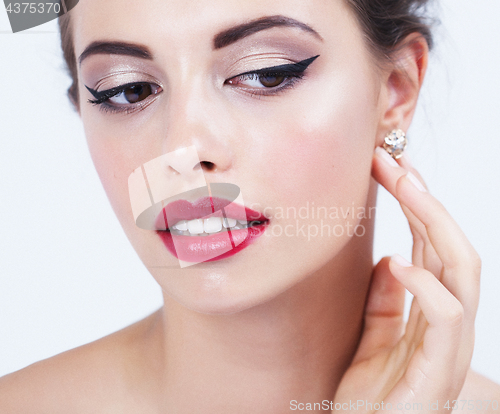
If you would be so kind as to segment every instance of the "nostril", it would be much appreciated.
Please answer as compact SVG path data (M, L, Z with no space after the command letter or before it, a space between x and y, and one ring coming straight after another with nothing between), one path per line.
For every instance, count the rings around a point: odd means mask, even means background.
M195 166L195 169L199 169L201 167L203 171L205 171L210 172L215 170L216 168L215 164L211 162L207 161L203 161L201 162Z

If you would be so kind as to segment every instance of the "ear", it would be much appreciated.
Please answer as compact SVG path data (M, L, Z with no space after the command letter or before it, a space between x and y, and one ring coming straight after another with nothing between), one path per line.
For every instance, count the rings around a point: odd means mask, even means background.
M377 134L377 146L382 145L385 135L392 130L398 128L407 131L411 123L416 107L419 94L427 68L429 51L427 42L423 36L418 33L412 33L403 40L395 53L388 69L384 71L383 78L382 89L380 94L382 115L380 121Z

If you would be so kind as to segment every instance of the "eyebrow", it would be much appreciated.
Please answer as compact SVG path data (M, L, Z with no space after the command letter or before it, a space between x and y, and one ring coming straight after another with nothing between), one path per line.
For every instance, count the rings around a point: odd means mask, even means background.
M84 59L92 55L101 54L108 54L132 56L148 60L153 60L153 56L148 47L142 45L122 42L114 41L95 41L86 47L78 59L80 66Z
M281 15L263 17L252 21L229 28L217 34L213 39L213 49L216 50L226 47L244 38L260 31L278 27L287 27L298 28L313 35L323 42L323 38L310 26L297 20ZM130 56L148 60L153 60L153 55L147 46L142 45L117 41L95 41L88 45L78 58L79 65L89 56L100 54L109 54Z
M313 35L320 40L324 39L310 26L297 20L281 15L275 15L273 16L267 16L230 28L216 35L213 40L213 49L215 50L223 48L232 44L244 38L260 31L276 27L287 27L298 28Z

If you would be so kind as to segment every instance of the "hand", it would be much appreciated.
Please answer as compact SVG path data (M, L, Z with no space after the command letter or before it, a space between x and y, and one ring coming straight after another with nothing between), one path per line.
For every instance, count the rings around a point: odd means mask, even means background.
M383 258L374 269L365 312L364 328L358 349L338 388L334 401L341 412L353 412L353 405L345 404L351 401L359 412L386 412L389 403L393 412L429 412L428 403L439 401L439 409L433 413L450 412L444 405L448 401L451 409L463 386L471 361L474 343L474 322L478 306L481 260L464 234L440 202L427 192L420 176L404 156L396 162L383 149L378 148L373 159L372 176L399 201L408 220L413 238L412 265L398 255ZM414 295L408 322L404 327L403 313L405 288ZM356 406L359 399L365 406ZM380 406L383 400L385 410Z

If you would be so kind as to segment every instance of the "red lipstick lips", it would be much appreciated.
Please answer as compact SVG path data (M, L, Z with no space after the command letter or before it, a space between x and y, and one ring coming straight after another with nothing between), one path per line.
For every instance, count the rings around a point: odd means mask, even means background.
M186 200L179 200L172 202L165 206L155 220L155 225L157 233L170 253L175 257L184 262L197 263L224 259L233 255L247 247L263 234L268 224L268 219L258 212L226 199L217 197L202 197L192 203ZM216 228L211 227L208 234L203 231L203 222L206 230L209 222L213 224L215 220ZM248 227L235 220L247 222ZM220 231L216 231L218 223ZM184 230L178 231L177 227Z

